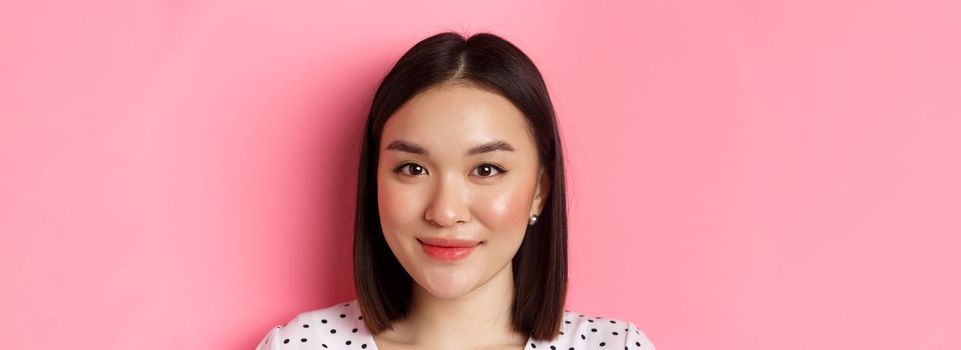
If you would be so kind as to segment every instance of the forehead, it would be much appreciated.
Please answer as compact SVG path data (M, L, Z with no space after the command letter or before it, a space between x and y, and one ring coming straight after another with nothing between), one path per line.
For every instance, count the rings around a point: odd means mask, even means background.
M531 151L535 145L522 112L504 97L492 92L468 85L445 85L431 88L413 97L392 115L385 124L381 142L382 147L394 139L402 139L422 144L431 149L441 151L451 148L466 149L477 144L497 140L506 141L519 150Z

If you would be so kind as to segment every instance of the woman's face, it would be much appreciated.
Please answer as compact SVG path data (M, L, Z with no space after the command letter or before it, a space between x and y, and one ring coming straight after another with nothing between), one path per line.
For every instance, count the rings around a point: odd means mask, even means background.
M466 85L443 85L426 90L409 100L388 119L382 133L377 170L379 212L385 239L393 253L415 282L437 298L457 298L483 285L505 268L510 271L510 264L524 237L529 217L540 213L549 188L549 178L539 165L535 143L521 111L500 95ZM468 245L475 244L473 249L438 248L420 243L438 238L466 239ZM448 244L431 242L442 246Z

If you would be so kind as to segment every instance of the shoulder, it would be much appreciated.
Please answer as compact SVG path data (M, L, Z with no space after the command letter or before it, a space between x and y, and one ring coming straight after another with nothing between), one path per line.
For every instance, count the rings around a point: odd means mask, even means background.
M556 338L550 341L535 342L528 347L533 348L556 349L566 350L571 348L578 349L591 349L609 347L615 348L656 350L654 346L643 331L630 321L625 320L582 313L565 310L559 333Z
M369 335L365 326L358 306L355 299L345 301L318 309L298 313L283 325L277 325L268 332L255 350L274 350L285 344L297 344L296 349L326 349L337 348L347 345L354 345L361 350L373 346L367 343Z

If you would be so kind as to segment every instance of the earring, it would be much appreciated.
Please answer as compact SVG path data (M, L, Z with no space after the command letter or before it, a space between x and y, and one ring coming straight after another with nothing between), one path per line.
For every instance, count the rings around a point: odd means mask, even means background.
M529 224L527 225L533 225L537 222L538 218L538 216L536 215L532 215L529 220Z

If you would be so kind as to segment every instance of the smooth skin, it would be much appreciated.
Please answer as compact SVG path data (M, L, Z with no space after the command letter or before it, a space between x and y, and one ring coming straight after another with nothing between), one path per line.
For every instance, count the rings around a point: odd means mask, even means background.
M379 212L385 239L397 259L414 280L412 307L409 317L395 322L392 329L374 336L377 347L382 350L412 349L524 349L528 336L513 331L510 326L510 308L513 301L512 260L524 237L530 216L540 214L550 189L550 177L539 163L535 142L522 112L504 97L467 83L438 85L418 94L398 109L386 122L381 138L377 171ZM416 238L424 236L467 239L481 242L468 257L454 262L437 262L425 254ZM485 144L489 145L475 154L468 154L471 149Z

